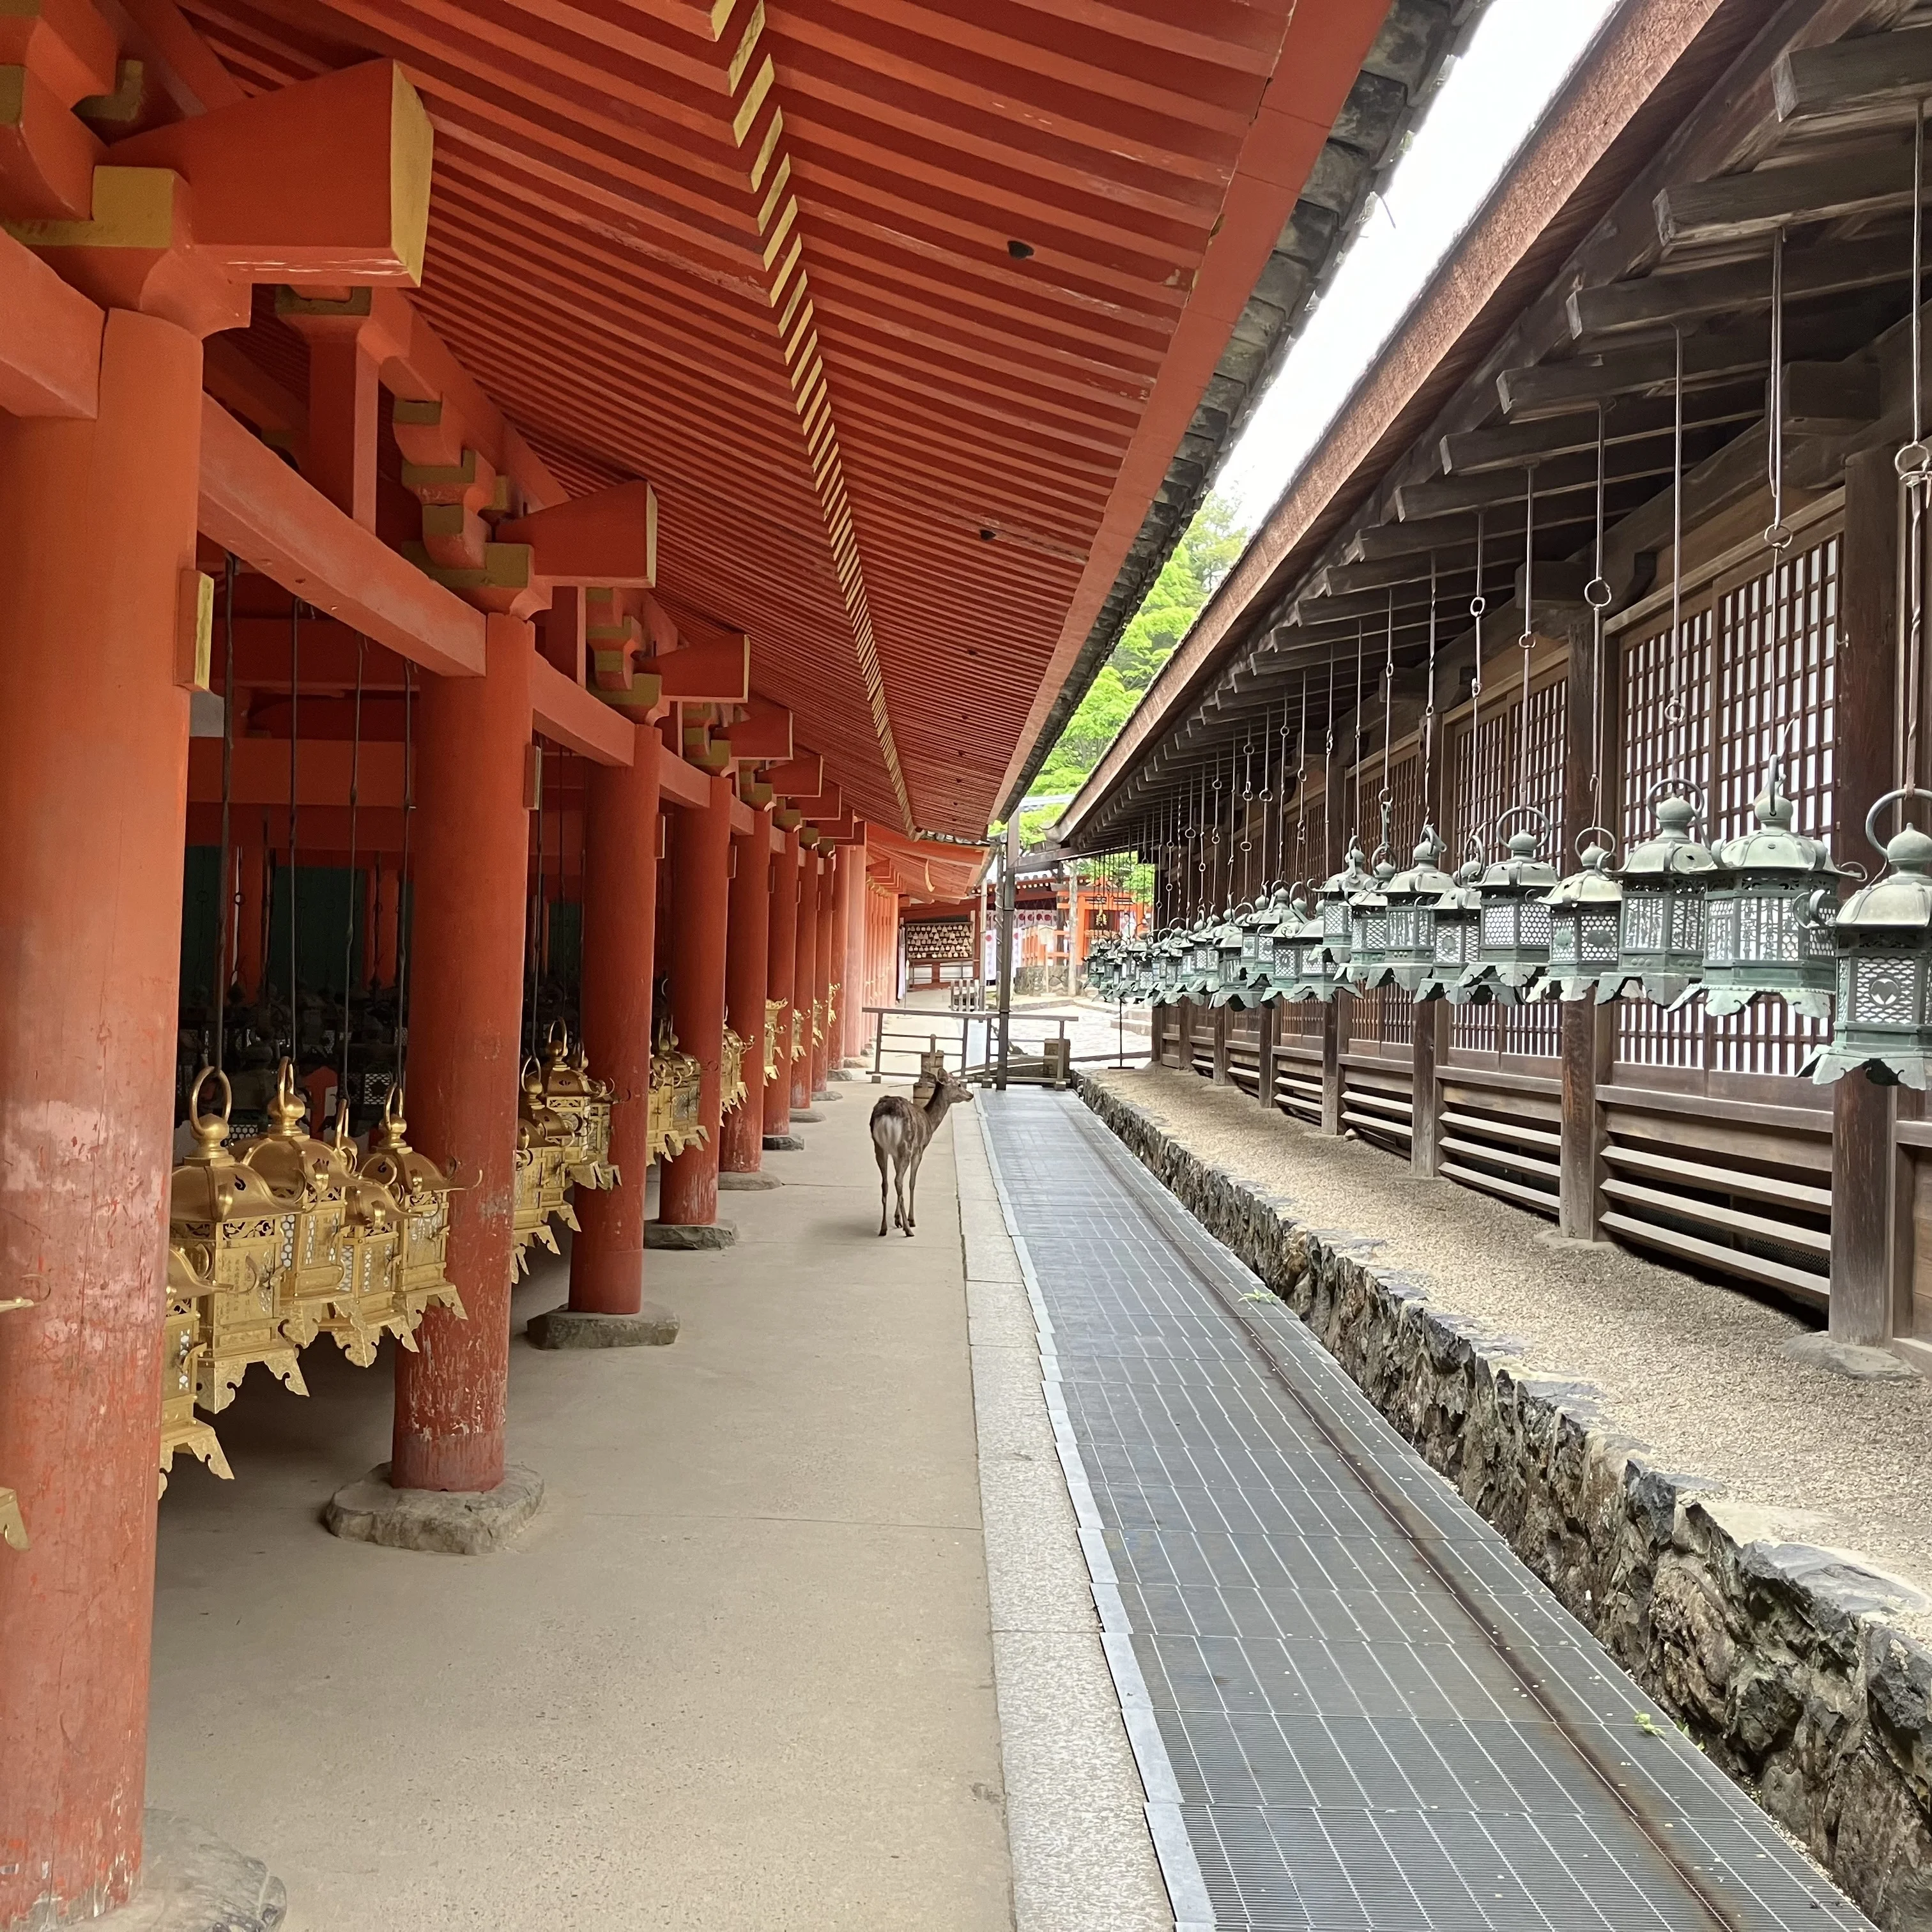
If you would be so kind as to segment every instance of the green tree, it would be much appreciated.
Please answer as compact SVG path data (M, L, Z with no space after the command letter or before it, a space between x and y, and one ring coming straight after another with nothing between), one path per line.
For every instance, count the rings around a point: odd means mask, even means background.
M1067 794L1077 791L1101 760L1139 700L1243 550L1247 533L1232 503L1211 493L1203 503L1049 754L1031 789L1037 796Z

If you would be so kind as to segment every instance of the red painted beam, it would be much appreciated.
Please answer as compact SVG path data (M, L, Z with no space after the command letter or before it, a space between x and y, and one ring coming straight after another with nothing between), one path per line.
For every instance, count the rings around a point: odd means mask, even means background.
M203 533L306 602L428 670L444 676L474 676L482 672L484 616L444 590L327 500L213 400L203 398L199 523Z
M661 762L661 792L666 804L694 810L704 810L710 802L710 776L680 758L666 754Z
M699 639L686 632L684 648L649 659L645 668L661 677L662 698L686 702L742 704L749 695L750 643L742 633L721 632ZM736 748L734 727L734 756L742 756Z
M232 746L231 798L236 805L286 806L290 794L290 746L284 739L237 739ZM340 740L304 740L296 759L297 802L300 806L347 806L354 746ZM400 808L404 798L404 748L400 743L363 742L356 770L358 801L361 807ZM218 802L221 796L223 746L218 739L195 739L190 742L188 798L196 802Z
M551 582L576 586L648 590L655 581L658 506L650 484L637 479L572 498L498 526L499 542L531 545L534 574Z
M596 763L605 765L630 765L634 762L637 724L571 680L544 659L534 658L530 673L534 729Z
M824 760L820 754L799 747L790 760L771 766L765 774L766 781L786 798L815 796L823 790L824 784Z
M742 765L764 761L782 763L793 758L794 718L791 711L754 693L744 701L748 715L728 728L734 756Z
M92 419L96 414L104 313L21 243L0 231L0 411L17 416Z

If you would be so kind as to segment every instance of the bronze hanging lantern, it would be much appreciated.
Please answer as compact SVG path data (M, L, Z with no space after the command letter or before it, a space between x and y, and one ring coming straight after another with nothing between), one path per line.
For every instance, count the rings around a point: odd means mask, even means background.
M1252 903L1245 902L1241 906L1230 908L1214 936L1215 968L1210 992L1211 1006L1244 1005L1245 956L1251 954L1251 944L1246 924L1253 911Z
M269 1126L238 1150L240 1160L263 1177L279 1207L294 1217L292 1263L278 1272L275 1301L281 1331L298 1349L312 1341L332 1314L340 1312L350 1291L341 1247L349 1178L336 1149L306 1132L307 1106L296 1084L293 1062L285 1057L278 1065L275 1091L268 1105Z
M176 1453L184 1451L199 1459L216 1477L232 1480L232 1472L212 1427L196 1415L196 1393L202 1382L208 1352L204 1305L214 1289L210 1273L212 1257L202 1245L171 1238L168 1247L165 1300L158 1493L164 1493Z
M1394 874L1380 889L1386 908L1387 929L1381 957L1373 975L1364 981L1370 987L1395 983L1413 994L1434 970L1436 908L1443 895L1455 890L1455 880L1441 869L1438 861L1446 848L1432 825L1425 823L1408 869Z
M1562 879L1546 896L1550 920L1548 974L1537 988L1538 996L1575 1002L1588 998L1603 974L1615 971L1618 957L1622 886L1608 869L1611 845L1592 840L1580 851L1580 869ZM1580 841L1600 832L1606 842L1613 837L1606 827L1592 826L1580 835Z
M1782 789L1781 760L1774 759L1764 792L1753 803L1755 829L1716 850L1718 866L1707 890L1703 982L1706 1011L1716 1016L1741 1011L1761 997L1780 997L1794 1012L1814 1018L1829 1018L1837 975L1838 946L1833 926L1838 908L1838 880L1852 875L1835 865L1825 843L1794 832L1795 808Z
M784 1010L784 1002L768 998L765 1003L765 1022L764 1047L764 1071L765 1084L769 1084L778 1078L779 1066L778 1053L780 1021Z
M1351 902L1355 896L1370 889L1375 882L1365 863L1366 857L1357 838L1352 834L1343 867L1324 882L1316 894L1316 910L1321 922L1323 943L1333 971L1332 978L1337 986L1346 986L1346 970L1352 956L1352 922Z
M16 1492L9 1487L0 1486L0 1540L14 1550L22 1551L31 1546L28 1534ZM10 1298L0 1300L0 1314L32 1305L27 1298Z
M1837 913L1833 925L1837 952L1836 1018L1833 1038L1805 1063L1813 1082L1826 1084L1852 1071L1863 1070L1874 1083L1925 1090L1932 1072L1932 837L1908 823L1881 846L1875 827L1879 814L1893 802L1914 803L1928 795L1916 789L1900 788L1884 794L1867 817L1866 836L1886 859L1887 872L1852 893Z
M1561 881L1553 865L1538 855L1550 829L1546 815L1534 807L1522 804L1502 814L1493 830L1498 838L1512 819L1525 821L1504 840L1505 854L1486 866L1475 884L1480 910L1474 956L1464 973L1465 989L1486 991L1490 998L1501 1004L1520 1004L1548 966L1550 922L1547 895Z
M340 1244L346 1292L336 1312L325 1321L322 1331L332 1336L350 1361L358 1366L373 1366L382 1335L392 1333L401 1346L415 1352L413 1330L398 1294L404 1211L384 1184L358 1169L355 1144L349 1136L346 1114L338 1116L332 1145L346 1177L346 1209Z
M1660 781L1650 791L1658 828L1652 838L1630 850L1614 874L1622 884L1618 960L1598 981L1597 1003L1610 1004L1634 982L1645 997L1670 1009L1681 1004L1697 989L1703 967L1707 890L1720 868L1708 848L1690 835L1700 809L1686 794L1700 789L1686 780Z
M703 1139L706 1132L700 1120L701 1065L695 1057L680 1049L668 1014L660 1016L650 1064L647 1139L652 1159L662 1164Z
M728 1024L723 1029L721 1038L720 1110L721 1116L734 1111L745 1102L748 1092L743 1071L747 1044Z
M459 1292L446 1273L453 1179L407 1143L402 1088L392 1084L380 1119L370 1131L369 1151L359 1165L362 1175L386 1186L400 1214L401 1242L393 1287L395 1304L412 1330L429 1306L447 1306L460 1318L467 1318Z
M1337 964L1329 946L1322 913L1304 897L1293 901L1291 910L1299 916L1292 939L1294 964L1284 998L1292 1003L1316 1000L1327 1005L1345 988Z
M569 1137L570 1156L566 1163L572 1184L605 1191L617 1185L620 1177L609 1160L612 1089L590 1074L586 1054L580 1040L573 1047L563 1021L553 1022L544 1054L544 1096L546 1104L565 1123Z
M1375 853L1370 884L1349 899L1350 940L1346 977L1350 987L1364 988L1384 983L1389 931L1388 904L1385 890L1396 875L1385 843Z
M248 1366L260 1362L298 1395L308 1393L298 1365L296 1348L284 1331L275 1293L279 1277L294 1264L296 1210L278 1200L265 1176L236 1158L226 1145L232 1101L229 1082L218 1070L203 1068L189 1094L194 1150L172 1171L170 1185L170 1240L206 1257L206 1276L210 1286L202 1302L206 1347L196 1358L196 1403L213 1414L227 1406ZM219 1114L199 1112L201 1091L211 1078L220 1083L222 1105Z
M1417 982L1413 996L1419 1004L1444 998L1453 1004L1486 1004L1490 996L1486 988L1470 989L1464 980L1476 956L1482 905L1476 884L1484 870L1479 838L1472 832L1466 842L1465 861L1450 876L1450 884L1431 908L1432 958L1427 970Z

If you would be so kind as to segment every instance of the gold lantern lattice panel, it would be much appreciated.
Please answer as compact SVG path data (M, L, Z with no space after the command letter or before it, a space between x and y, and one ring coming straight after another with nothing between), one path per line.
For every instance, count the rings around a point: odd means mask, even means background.
M721 1046L721 1114L732 1112L745 1102L748 1092L743 1070L748 1044L728 1025L723 1030Z
M651 1159L662 1163L706 1138L700 1117L701 1065L695 1057L680 1049L668 1016L659 1025L651 1060L650 1082L649 1142Z
M0 1540L16 1551L27 1549L29 1540L24 1518L16 1492L10 1487L0 1486ZM29 1306L27 1298L0 1299L0 1314Z

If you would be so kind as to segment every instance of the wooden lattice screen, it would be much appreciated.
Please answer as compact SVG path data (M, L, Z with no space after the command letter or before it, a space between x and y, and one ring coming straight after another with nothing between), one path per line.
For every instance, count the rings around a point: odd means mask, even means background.
M1648 796L1660 779L1687 777L1700 788L1706 813L1696 834L1713 844L1743 834L1780 740L1786 745L1785 783L1800 833L1828 840L1834 835L1831 742L1834 736L1840 538L1831 535L1762 571L1721 583L1682 615L1682 645L1672 680L1669 626L1626 644L1624 652L1623 836L1628 844L1649 836L1654 826ZM1619 1009L1617 1058L1628 1065L1697 1072L1793 1076L1828 1024L1795 1016L1783 1001L1766 1000L1738 1015L1712 1019L1696 1001L1675 1014L1640 1000L1626 1000ZM1670 716L1673 687L1682 705L1681 719Z

